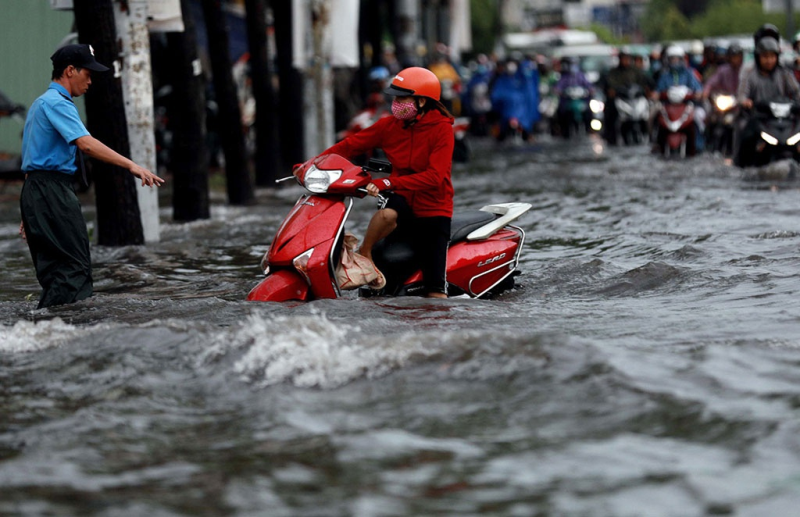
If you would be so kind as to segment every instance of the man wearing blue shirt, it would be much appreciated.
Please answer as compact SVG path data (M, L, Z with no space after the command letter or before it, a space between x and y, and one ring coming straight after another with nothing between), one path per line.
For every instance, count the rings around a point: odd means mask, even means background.
M142 185L160 186L164 180L109 148L90 135L82 122L72 99L86 93L90 85L92 72L106 72L108 68L97 62L90 44L66 45L56 51L51 58L53 65L52 81L47 91L34 102L28 112L23 132L22 153L22 170L27 174L20 200L22 219L20 234L27 240L39 282L43 289L38 308L76 302L92 295L92 280L88 233L79 202L73 188L73 179L78 168L75 161L78 150L89 156L129 170L133 175L142 180Z

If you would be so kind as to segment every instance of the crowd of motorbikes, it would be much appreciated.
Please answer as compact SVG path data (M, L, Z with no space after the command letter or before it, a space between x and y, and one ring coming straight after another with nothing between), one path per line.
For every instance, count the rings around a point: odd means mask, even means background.
M678 45L662 49L661 59L651 58L650 69L643 70L649 81L633 81L611 88L604 80L609 71L594 84L574 78L582 76L579 58L567 58L550 62L540 56L538 62L519 56L498 64L490 74L481 64L472 67L474 74L465 87L463 105L472 123L470 134L490 134L503 141L510 133L519 142L535 139L537 132L568 138L596 132L611 145L650 145L653 152L668 158L684 158L701 152L716 153L741 166L757 166L789 158L800 159L800 107L790 99L776 98L745 108L740 106L735 89L718 88L704 89L703 84L715 71L738 55L737 72L753 64L741 65L743 50L735 43L728 48L715 46L710 54L690 55ZM518 89L516 96L506 93L505 78L509 73L509 63L513 76L535 75L537 114L522 116L529 107ZM670 59L681 60L687 71L697 78L697 88L681 84L662 86L657 82L658 73L670 74ZM742 127L755 125L758 139L750 148L742 150L739 142ZM619 61L628 51L620 49Z

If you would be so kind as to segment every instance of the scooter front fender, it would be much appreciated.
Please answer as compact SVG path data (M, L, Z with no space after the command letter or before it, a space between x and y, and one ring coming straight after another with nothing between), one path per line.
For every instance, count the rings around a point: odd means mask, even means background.
M683 142L686 137L684 133L677 132L675 133L671 133L667 135L667 146L671 149L679 149Z
M280 302L293 300L306 301L309 299L309 287L306 281L297 272L285 269L281 269L270 273L256 286L251 290L247 297L247 301Z

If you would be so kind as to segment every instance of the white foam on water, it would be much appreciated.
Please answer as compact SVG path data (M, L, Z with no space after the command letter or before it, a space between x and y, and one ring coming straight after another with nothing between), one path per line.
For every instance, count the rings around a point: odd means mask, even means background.
M287 382L298 387L332 389L361 378L374 379L411 365L443 360L444 364L437 370L441 376L465 379L480 379L512 375L520 371L545 368L550 358L541 349L548 344L535 337L519 339L489 331L462 330L454 331L432 330L424 333L417 330L371 333L362 330L359 326L343 321L333 321L323 314L296 316L278 316L253 313L239 326L220 332L199 359L202 364L229 364L233 372L245 382L261 388ZM371 328L382 328L385 322L371 319Z
M24 320L19 321L11 327L0 327L0 352L10 352L15 353L34 352L57 347L77 337L86 333L86 329L65 323L60 317L55 319L36 322Z
M220 334L215 345L200 358L204 362L226 356L232 352L244 352L233 362L232 370L246 382L267 386L288 382L299 387L335 388L359 378L377 378L405 365L415 357L428 356L435 352L426 347L421 339L393 340L389 343L382 337L364 334L358 326L331 320L324 315L269 317L256 313L248 317L242 326Z

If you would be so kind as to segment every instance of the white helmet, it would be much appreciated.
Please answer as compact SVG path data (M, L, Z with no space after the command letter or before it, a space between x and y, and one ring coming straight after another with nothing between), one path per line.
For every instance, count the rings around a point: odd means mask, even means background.
M677 45L672 45L667 49L666 56L668 58L677 57L682 58L686 55L685 51L681 46Z

